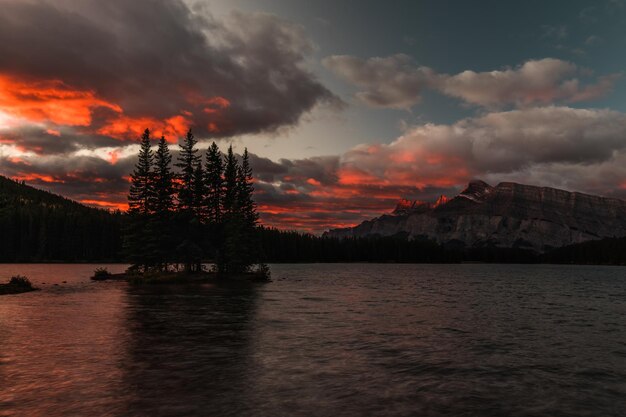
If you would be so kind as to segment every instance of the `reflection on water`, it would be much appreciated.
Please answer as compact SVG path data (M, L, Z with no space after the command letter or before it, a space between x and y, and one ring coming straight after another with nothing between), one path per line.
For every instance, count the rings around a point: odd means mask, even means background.
M594 267L474 265L274 265L272 284L252 286L131 287L123 283L93 283L87 279L94 265L2 265L0 278L16 273L28 275L43 291L0 298L0 416L146 416L295 416L428 415L621 416L626 409L626 272L625 268ZM109 266L110 270L121 270L124 266Z
M256 288L249 286L205 286L181 287L135 287L128 290L129 297L127 316L130 338L127 345L128 354L124 366L126 371L124 383L132 393L126 411L132 415L140 415L148 410L152 416L191 415L223 414L244 415L243 411L252 412L248 408L247 391L254 383L248 377L249 370L254 368L251 339L254 335L252 325L256 301Z

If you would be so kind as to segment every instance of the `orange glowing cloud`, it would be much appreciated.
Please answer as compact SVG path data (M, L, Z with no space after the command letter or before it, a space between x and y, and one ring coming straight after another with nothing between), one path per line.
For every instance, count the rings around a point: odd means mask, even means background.
M221 96L207 97L201 95L196 92L191 92L186 94L186 98L187 102L193 105L198 106L205 106L204 111L208 113L212 113L216 109L223 109L229 107L231 103L229 100Z
M178 113L164 119L157 118L149 115L130 115L119 105L99 97L94 90L75 88L58 79L29 79L7 74L0 74L0 102L4 123L17 123L21 119L35 123L52 123L59 126L86 127L92 126L94 109L103 108L111 110L112 114L87 131L122 140L130 140L138 137L149 127L155 136L165 136L171 143L176 143L194 123L194 113L182 108ZM230 101L221 96L209 97L193 95L188 98L188 102L198 107L196 111L213 115L217 118L222 110L230 106ZM211 132L221 132L221 122L216 120L207 123L207 129ZM61 136L61 130L49 127L45 132L54 136Z
M48 183L65 183L65 181L57 177L50 175L41 174L33 173L22 173L14 176L13 175L13 179L20 181L32 181Z
M98 208L102 208L112 210L116 210L125 211L129 208L127 203L112 202L99 200L89 199L83 199L79 201L84 205L94 206Z
M146 128L150 128L153 136L156 137L163 135L169 142L176 143L179 137L184 136L192 122L187 118L181 115L171 117L163 121L150 117L130 117L122 114L111 120L104 126L97 130L97 133L119 139L124 140L138 138L143 133Z
M92 110L99 107L107 108L119 113L123 110L117 105L99 98L94 91L75 89L56 79L44 80L29 80L0 73L0 106L5 114L35 122L48 121L59 125L78 126L89 126L92 121Z
M355 168L341 168L338 173L339 180L339 184L348 185L383 185L388 184L388 181L379 178L371 174L359 169Z
M117 162L119 158L119 151L114 150L114 151L109 152L108 154L110 158L109 160L112 165L115 165Z
M213 116L219 117L220 113L225 109L231 106L231 102L227 99L220 96L206 97L196 92L191 92L186 94L186 99L188 103L201 108L203 113ZM222 129L217 121L210 121L206 126L209 132L216 133L222 132ZM186 113L192 114L187 111Z

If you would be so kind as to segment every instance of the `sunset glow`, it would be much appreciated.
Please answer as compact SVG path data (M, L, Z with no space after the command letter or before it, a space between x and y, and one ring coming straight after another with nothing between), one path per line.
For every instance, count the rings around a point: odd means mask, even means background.
M197 138L201 156L214 139L223 150L231 143L237 153L249 148L261 221L275 227L320 233L329 228L350 225L393 210L400 198L433 202L441 196L454 197L473 177L496 183L503 180L564 187L572 190L625 198L626 150L622 139L626 130L626 111L616 98L623 87L623 64L606 65L601 46L609 37L591 24L580 37L532 17L524 45L502 48L503 39L467 39L447 23L435 24L418 13L401 28L374 19L367 24L390 34L370 54L364 46L375 31L358 28L352 20L330 23L333 19L313 19L294 5L293 17L276 12L258 14L259 5L246 2L245 10L224 6L235 13L229 17L175 0L176 17L161 2L154 3L154 13L139 19L133 2L54 4L55 15L35 13L20 2L6 0L4 25L13 35L5 44L0 67L0 174L103 208L123 209L140 135L148 127L155 141L164 135L176 158L179 141L191 127ZM449 36L459 40L443 55L421 34L406 35L417 27L427 28L434 38ZM503 51L498 61L482 57L486 50ZM336 32L341 42L328 42L327 34ZM528 54L525 45L532 45L540 52ZM474 60L460 59L475 49ZM312 7L321 16L327 12L318 5ZM461 22L466 35L474 29ZM162 30L135 31L140 26ZM58 37L44 29L53 27Z

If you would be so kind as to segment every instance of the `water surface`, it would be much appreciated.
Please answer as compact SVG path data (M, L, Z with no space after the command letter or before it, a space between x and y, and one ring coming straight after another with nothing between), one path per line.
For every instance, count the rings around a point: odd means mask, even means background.
M29 276L42 291L0 297L0 416L354 416L377 415L402 416L622 416L626 414L626 267L482 265L319 265L272 265L274 283L252 286L210 285L186 287L132 287L120 282L91 282L88 278L97 265L0 265L1 279L18 273ZM122 271L124 266L111 264L109 271Z

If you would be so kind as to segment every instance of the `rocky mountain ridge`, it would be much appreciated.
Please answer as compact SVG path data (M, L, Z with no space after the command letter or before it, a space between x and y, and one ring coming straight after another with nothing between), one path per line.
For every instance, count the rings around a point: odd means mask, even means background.
M401 201L392 213L362 223L356 227L330 230L325 235L335 237L362 237L370 235L391 236L403 233L414 239L430 239L446 245L458 247L495 247L527 249L537 252L544 252L553 248L596 239L626 236L626 201L545 187L540 187L508 182L501 183L494 187L480 180L474 180L458 195L451 199L439 198L436 203Z

